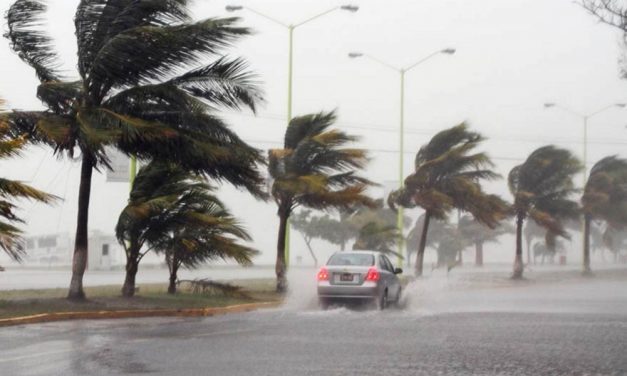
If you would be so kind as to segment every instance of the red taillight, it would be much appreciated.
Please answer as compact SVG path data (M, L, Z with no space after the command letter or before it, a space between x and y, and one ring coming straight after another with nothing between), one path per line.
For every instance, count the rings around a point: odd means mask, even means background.
M329 279L329 277L328 270L324 267L320 269L317 275L317 280L320 281L328 281Z
M380 278L380 274L378 270L375 268L373 267L369 269L366 276L365 281L378 281Z

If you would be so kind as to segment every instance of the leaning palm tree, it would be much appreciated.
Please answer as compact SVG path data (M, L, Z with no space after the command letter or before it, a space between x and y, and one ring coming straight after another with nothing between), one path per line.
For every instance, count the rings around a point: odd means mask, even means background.
M235 26L236 18L209 19L192 23L186 0L133 1L129 0L81 0L76 11L75 21L78 50L78 78L67 79L57 70L58 60L52 48L52 40L40 29L46 8L43 0L16 0L7 13L8 38L19 57L33 67L40 81L36 95L48 109L43 111L16 111L5 116L15 134L27 134L30 141L50 145L57 154L81 157L81 176L79 185L78 212L72 275L68 297L77 301L85 298L82 282L87 260L89 203L93 170L109 168L107 148L116 148L128 155L135 155L140 159L170 160L192 171L245 188L257 195L261 195L262 178L257 168L263 157L260 152L240 140L212 110L218 107L240 108L247 107L254 110L262 95L243 60L224 58L223 51L240 37L249 33L248 29Z
M135 289L135 279L141 259L149 252L165 253L171 274L169 292L174 293L176 289L177 272L181 266L192 268L202 263L216 259L233 259L241 264L249 265L256 251L248 247L238 244L237 239L250 240L249 235L223 205L213 194L213 189L199 175L186 171L173 163L153 162L140 170L130 196L129 203L121 213L116 230L117 239L125 248L127 256L127 266L125 282L122 291L123 295L128 297L133 296Z
M301 116L291 120L286 131L283 149L274 149L269 151L269 173L273 180L271 193L278 206L279 225L276 264L277 292L285 292L287 288L285 252L286 233L289 218L295 208L301 206L317 209L347 209L357 205L373 205L373 201L364 193L372 183L368 180L355 174L357 170L364 168L367 162L366 150L342 147L347 143L355 141L357 138L335 129L331 129L336 117L334 112Z
M576 192L572 178L581 168L580 162L574 157L570 151L552 146L544 146L531 153L524 163L513 168L510 172L508 178L509 189L514 198L513 209L516 220L516 253L512 279L522 279L524 267L522 257L522 232L524 221L528 217L551 233L559 236L568 237L564 222L569 219L576 219L579 214L578 204L569 198Z
M584 219L583 273L587 274L591 273L590 262L590 249L591 221L596 220L606 222L608 227L620 229L627 225L627 160L613 156L609 156L602 159L594 165L587 180L581 200Z
M24 250L22 238L21 239L22 231L15 225L24 221L16 215L16 207L13 201L19 199L28 199L46 203L54 201L56 197L38 190L26 184L16 181L3 178L0 177L0 249L9 255L13 260L20 261L23 255ZM0 120L0 159L19 156L21 150L24 146L27 140L23 137L13 138L9 136L9 127L6 121ZM3 110L3 100L0 98L0 114Z
M400 205L407 208L422 207L425 211L415 267L417 277L422 275L424 254L430 219L445 219L450 211L457 209L471 214L480 222L490 227L494 227L506 216L507 204L497 196L488 194L482 190L481 181L495 179L500 177L490 169L493 165L488 156L482 152L472 153L484 139L480 134L469 130L465 123L440 132L418 151L415 162L415 171L407 177L403 188L390 194L387 202L393 207Z

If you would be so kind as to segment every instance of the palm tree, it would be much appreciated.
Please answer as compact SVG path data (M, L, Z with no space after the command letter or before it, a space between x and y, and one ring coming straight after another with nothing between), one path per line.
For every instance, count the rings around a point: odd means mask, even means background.
M121 212L116 229L116 236L125 249L127 256L126 276L122 292L125 297L132 297L135 291L135 279L141 259L150 251L165 253L171 274L169 292L174 293L176 289L177 271L182 266L192 268L204 262L219 258L225 259L231 258L242 264L248 265L256 252L252 249L238 244L235 239L250 240L249 235L237 222L223 205L213 194L213 189L198 175L187 171L172 163L152 162L140 170L130 195L129 203Z
M417 218L414 225L409 232L406 239L407 267L410 267L410 258L413 253L417 253L421 240L422 229L424 228L425 213ZM442 241L446 235L449 225L446 221L434 219L429 222L429 234L425 241L425 248L430 247L434 247Z
M16 215L16 206L12 201L19 199L29 199L45 203L49 203L57 199L57 197L43 192L21 182L7 179L0 177L0 249L6 253L14 260L20 261L24 253L23 241L21 237L22 231L15 225L24 221ZM19 156L21 150L24 146L27 140L25 137L20 137L14 138L9 135L10 130L7 122L0 119L0 159ZM0 114L3 109L4 102L0 98Z
M415 267L417 276L422 276L424 253L430 219L445 219L450 211L457 209L470 213L480 222L494 228L505 217L507 204L497 196L486 194L481 187L481 181L495 179L499 176L490 169L493 165L488 156L484 152L472 153L484 139L479 133L469 131L468 126L464 123L440 132L434 136L428 144L421 147L416 156L414 173L410 174L405 180L404 188L391 193L388 201L391 206L399 205L409 208L420 206L426 211L419 243Z
M564 224L565 220L578 218L579 211L577 203L569 198L575 191L572 178L582 168L579 162L570 151L552 146L544 146L531 153L524 163L513 168L510 172L508 178L509 189L514 198L513 209L516 220L516 254L512 279L518 279L522 278L524 267L522 259L522 231L524 220L528 217L552 233L559 236L568 237Z
M505 223L500 223L496 228L491 228L477 221L471 216L466 215L466 216L461 217L458 223L458 229L463 239L468 243L475 246L475 266L483 266L483 247L485 243L494 242L498 242L499 237L505 234L513 233L513 228Z
M365 191L372 183L366 179L355 174L357 170L363 168L367 162L366 152L362 149L342 148L346 144L357 140L356 138L336 129L330 129L336 118L334 112L301 116L291 120L286 131L283 149L274 149L269 151L269 172L273 180L271 192L278 207L279 224L276 265L277 291L284 293L287 289L285 251L286 232L289 218L295 208L301 206L317 209L347 209L359 204L366 205L373 205L372 200L365 195Z
M627 160L613 156L609 156L602 159L594 165L587 180L581 200L584 218L583 273L591 274L590 261L590 247L591 223L594 219L606 222L608 227L621 228L627 224Z
M386 206L383 199L374 200L375 207L360 206L353 209L351 215L344 220L351 224L355 232L356 240L352 249L373 250L394 255L399 256L397 252L393 250L399 239L399 233L397 227L397 215L395 211ZM405 215L404 222L406 226L409 224L410 218Z
M81 0L76 11L75 21L78 50L78 79L66 80L56 69L58 61L52 47L52 40L40 29L46 8L42 0L16 0L7 13L8 37L14 50L20 58L33 67L40 81L36 96L48 107L46 111L16 111L5 116L15 134L27 134L30 141L49 145L59 154L80 155L81 161L77 222L72 277L68 294L68 299L81 300L85 298L82 281L87 259L88 233L88 214L93 170L110 167L106 147L114 147L129 155L136 155L139 159L172 161L187 169L218 180L225 180L260 197L263 180L256 167L264 160L262 154L238 138L221 119L210 113L216 107L242 108L247 107L253 110L262 97L257 85L242 59L228 59L222 56L223 50L249 31L245 28L235 26L236 18L209 19L192 23L186 0L167 1ZM198 65L215 56L207 65Z

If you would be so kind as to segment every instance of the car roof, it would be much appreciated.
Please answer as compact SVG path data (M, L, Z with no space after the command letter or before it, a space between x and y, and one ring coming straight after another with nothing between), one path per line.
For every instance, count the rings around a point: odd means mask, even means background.
M349 251L340 251L333 253L336 254L367 254L375 256L380 254L380 252L369 250L351 250Z

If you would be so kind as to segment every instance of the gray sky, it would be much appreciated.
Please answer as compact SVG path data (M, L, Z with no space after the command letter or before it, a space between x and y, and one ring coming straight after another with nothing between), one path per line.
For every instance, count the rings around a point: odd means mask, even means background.
M368 53L399 67L409 65L434 51L447 47L457 48L457 54L437 56L412 70L406 77L406 103L405 174L409 173L415 151L437 131L465 120L489 137L484 147L495 159L503 176L537 147L551 142L582 154L582 120L558 109L544 110L542 104L549 101L559 103L581 113L591 113L611 103L626 101L627 82L618 78L619 32L599 23L571 0L363 0L353 2L361 7L358 13L337 11L296 29L294 55L294 115L338 108L340 128L363 137L360 145L372 150L372 161L366 174L377 182L396 180L398 173L399 74L370 60L346 58L349 50ZM287 82L287 30L249 12L242 11L242 24L254 29L256 33L236 45L231 54L245 56L264 84L267 102L255 118L251 113L225 114L241 136L260 148L277 147L281 141L285 125ZM64 197L63 203L50 207L25 203L23 213L28 222L25 228L31 234L70 232L74 230L79 171L78 164L53 158L47 149L27 150L22 158L0 162L2 176L28 181L36 187ZM277 226L274 205L256 202L243 193L227 188L222 190L224 200L251 230L257 247L264 252L257 262L266 263L273 261ZM11 52L4 38L0 43L0 92L12 108L28 109L42 108L35 96L37 81L32 70ZM589 164L610 153L625 157L627 110L612 109L590 119ZM105 183L104 176L95 174L90 215L90 228L111 232L128 193L128 187L121 183ZM76 47L72 20L77 0L49 0L49 25L68 74L75 75ZM342 3L335 0L266 0L238 2L288 23L301 21L312 15ZM228 16L223 7L230 2L197 0L193 8L196 18ZM509 198L504 181L489 184L489 189ZM0 0L0 11L3 15L12 1ZM303 245L295 234L293 246L302 251ZM330 249L329 245L319 243L319 248ZM512 258L507 251L502 260Z

